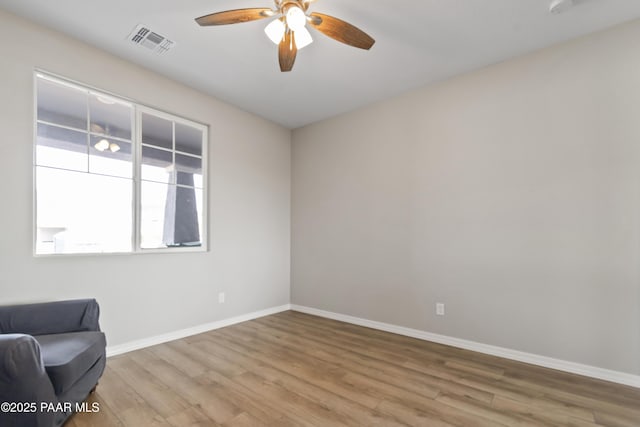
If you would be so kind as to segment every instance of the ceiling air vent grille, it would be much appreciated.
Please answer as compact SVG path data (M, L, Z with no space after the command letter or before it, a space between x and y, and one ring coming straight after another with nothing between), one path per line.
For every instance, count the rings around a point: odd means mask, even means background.
M140 24L134 28L128 38L132 42L160 54L164 53L172 48L176 43L151 30L144 25Z

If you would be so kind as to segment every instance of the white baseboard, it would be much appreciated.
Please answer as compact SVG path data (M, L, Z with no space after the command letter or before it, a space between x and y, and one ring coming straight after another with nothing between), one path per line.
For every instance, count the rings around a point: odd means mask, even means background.
M571 373L621 384L633 387L640 388L640 376L630 374L548 357L461 339L375 321L298 305L292 304L290 309L292 310L379 330L468 350L500 357L539 366Z
M285 311L290 310L290 304L275 307L209 323L192 327L130 342L114 346L108 346L106 352L108 357L114 356L140 349L202 333L247 321Z

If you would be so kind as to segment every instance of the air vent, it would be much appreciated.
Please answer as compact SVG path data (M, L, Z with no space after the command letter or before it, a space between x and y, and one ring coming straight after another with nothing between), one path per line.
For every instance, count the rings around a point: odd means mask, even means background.
M176 43L159 34L149 29L147 26L141 24L136 26L129 36L128 39L132 42L160 54L164 53L172 48Z

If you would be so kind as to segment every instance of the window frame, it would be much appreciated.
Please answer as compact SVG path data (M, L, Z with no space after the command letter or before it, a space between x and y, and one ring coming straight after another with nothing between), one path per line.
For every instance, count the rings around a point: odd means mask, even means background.
M180 115L149 106L129 98L83 83L78 82L40 69L35 69L33 75L33 106L34 115L32 121L33 125L32 188L32 253L34 257L72 257L172 253L195 253L208 252L209 248L208 240L209 232L208 180L209 125L186 118ZM38 82L40 78L75 89L87 92L88 96L94 95L112 98L118 102L131 105L132 110L131 129L131 142L132 146L131 155L132 168L131 183L132 188L131 225L131 251L96 252L56 253L37 253L38 233L37 173L38 167L46 167L37 164L38 126L41 122L38 118ZM202 156L191 155L202 159L202 205L200 235L200 246L170 246L162 248L142 248L141 203L142 179L141 175L142 159L142 117L143 113L202 131ZM173 153L175 153L175 124L174 127L174 142ZM79 172L60 168L48 167L53 169ZM91 136L90 129L86 129L87 135ZM92 173L88 171L79 173Z

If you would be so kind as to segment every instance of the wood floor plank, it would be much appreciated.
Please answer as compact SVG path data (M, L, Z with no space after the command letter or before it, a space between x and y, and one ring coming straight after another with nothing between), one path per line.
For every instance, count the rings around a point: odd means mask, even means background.
M154 411L166 418L178 412L184 411L189 407L189 403L183 399L181 395L173 388L159 380L157 376L151 375L141 366L136 363L134 359L126 358L115 360L111 365L112 369L119 374L126 384L138 393ZM144 354L144 351L137 354Z
M96 393L111 408L118 419L125 426L142 426L165 427L171 426L160 414L158 414L149 403L122 378L118 372L110 366L119 363L118 360L127 360L126 356L122 357L116 357L108 360L105 372L100 380Z
M434 414L419 407L417 408L409 404L402 404L395 401L383 401L378 405L378 410L393 416L410 426L441 427L461 426L464 424L454 424L447 422L442 419L441 414ZM475 424L468 427L487 427L488 425Z
M224 424L225 427L265 427L269 425L267 424L256 418L247 413L241 413L241 414Z
M307 334L303 336L295 336L291 334L277 343L285 347L290 343L298 348L312 348L317 349L313 356L364 375L373 375L379 378L383 378L385 382L428 397L440 391L445 391L463 396L468 396L488 402L493 398L492 394L449 381L443 381L439 378L429 375L421 375L417 372L413 372L391 360L380 360L377 355L343 343L339 344L332 343L330 337L315 334L312 339L306 338ZM265 334L263 339L270 339L270 334Z
M337 417L335 421L345 425L357 426L364 422L370 425L390 424L393 420L385 419L375 412L353 401L347 401L340 396L324 389L318 385L296 376L296 365L290 362L283 364L278 362L283 358L283 354L275 354L271 357L263 354L247 340L239 343L223 338L224 332L216 332L221 334L216 341L219 347L211 349L234 359L237 363L247 366L255 365L254 372L266 380L272 386L277 386L304 399L308 407L307 409L323 417L327 416L326 410L330 411L332 417ZM273 392L282 393L279 388Z
M123 427L123 423L120 421L111 408L98 393L93 393L88 396L87 401L89 407L93 409L93 404L96 403L99 405L97 411L93 412L84 412L76 414L69 420L68 427Z
M220 425L216 423L204 413L197 406L193 406L184 411L174 414L167 418L168 423L172 426L177 427L216 427Z
M166 345L160 345L149 348L149 351L174 366L186 375L193 377L200 375L207 370L207 366L206 362L199 360L196 354L186 354L175 348L175 344L171 343L167 343Z
M141 351L131 356L132 360L142 366L148 373L147 375L154 377L178 394L191 405L196 407L210 418L214 423L221 424L239 415L243 411L225 397L225 392L218 385L210 382L203 382L184 374L175 366L158 357L155 351Z
M640 427L640 390L534 366L296 312L288 311L108 359L107 368L98 388L88 399L100 404L100 412L74 414L65 427L155 427L339 426L518 427L566 426L571 427Z
M502 412L489 405L484 405L478 401L467 398L451 395L444 394L437 397L436 401L445 404L462 412L488 420L490 420L500 425L511 427L542 427L546 425L520 416L514 412Z
M524 403L497 395L492 404L492 407L502 412L509 413L519 414L535 421L541 425L559 425L573 427L592 427L596 426L595 422L586 421L580 418L573 417L565 412L560 411L553 409L545 409L535 406L535 403L531 404Z
M308 424L305 419L298 419L295 413L289 411L282 405L275 404L262 396L258 390L246 387L238 382L219 374L212 370L205 374L208 381L212 381L224 388L226 394L229 399L241 407L251 416L269 425L287 427L299 426Z

